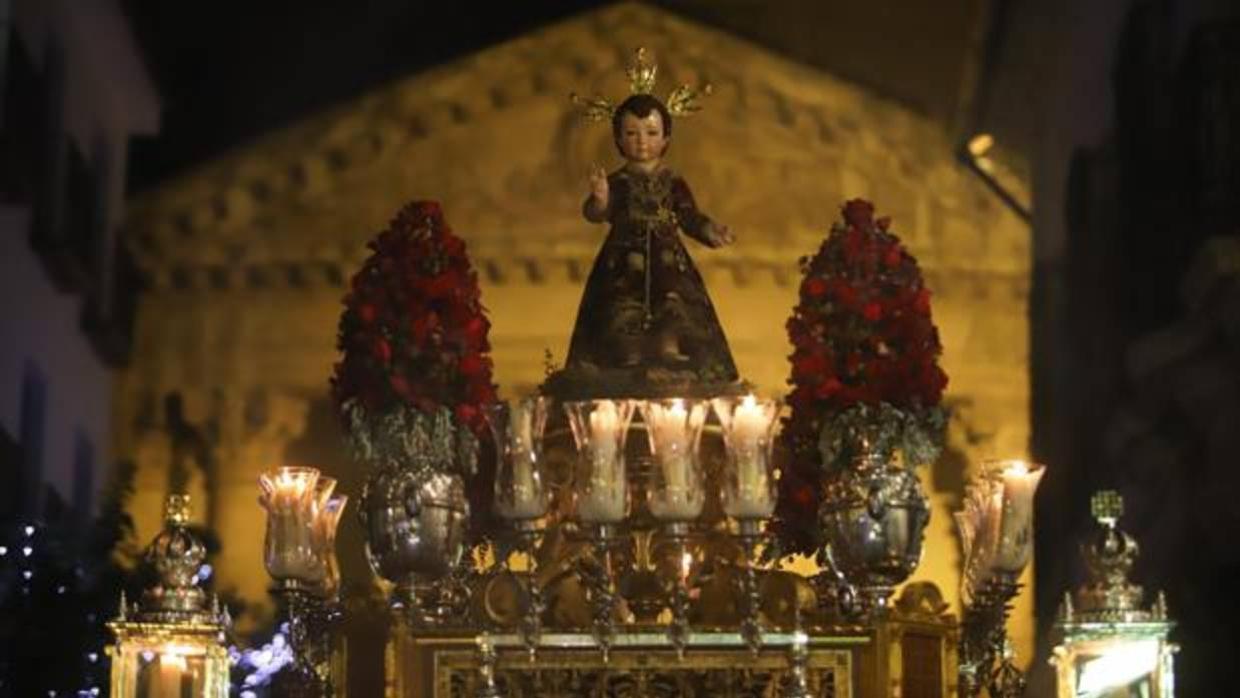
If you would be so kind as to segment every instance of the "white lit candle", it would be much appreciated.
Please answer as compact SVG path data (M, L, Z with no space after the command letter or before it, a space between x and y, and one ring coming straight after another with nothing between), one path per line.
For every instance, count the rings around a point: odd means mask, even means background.
M320 472L315 468L285 466L278 469L274 475L266 473L260 475L261 496L259 501L267 511L268 519L265 559L270 574L277 579L296 579L306 581L316 581L323 571L317 566L313 548L313 523L318 507L319 494L316 490ZM333 482L322 488L323 494L330 498Z
M617 407L612 401L600 401L589 415L590 427L590 442L594 464L610 463L614 458L617 450L616 435L619 424L619 419Z
M519 451L513 454L512 489L509 500L497 507L497 512L502 516L509 519L536 519L545 514L545 504L540 494L540 489L536 480L533 454L528 451Z
M734 470L724 494L725 513L735 518L768 518L773 514L775 501L772 493L769 457L770 436L777 412L777 405L772 401L759 401L752 395L748 395L738 404L721 401L715 404L725 431L731 466Z
M661 478L655 482L649 493L650 512L657 519L664 521L686 521L696 519L705 505L705 492L696 457L697 445L705 420L707 405L704 401L689 401L675 399L668 402L648 401L640 404L647 427L652 455Z
M154 683L155 687L151 698L182 698L183 677L187 669L186 659L175 645L163 648L158 655L158 677Z
M1002 485L999 507L1000 506L998 534L995 553L994 568L999 571L1018 575L1027 564L1032 549L1033 527L1033 499L1045 468L1032 466L1023 461L1008 461L1000 474Z
M508 495L509 500L499 513L511 519L532 519L546 514L546 502L537 470L538 460L538 446L535 440L536 422L541 422L541 404L536 400L524 400L513 404L508 437L511 462L511 491Z
M629 420L632 413L632 404L624 401L596 400L584 420L580 411L584 406L579 403L569 411L579 449L584 449L582 456L589 469L577 490L577 515L579 520L589 523L618 523L626 517L628 492L622 451Z
M493 403L485 409L498 452L494 488L494 505L497 515L507 520L526 520L539 518L546 513L547 501L538 470L541 460L541 438L546 416L543 398L526 398L517 401Z
M687 416L682 400L673 400L669 408L650 410L653 421L652 428L656 436L656 442L661 453L657 453L667 489L679 493L685 491L689 477L690 460L688 451L689 439Z

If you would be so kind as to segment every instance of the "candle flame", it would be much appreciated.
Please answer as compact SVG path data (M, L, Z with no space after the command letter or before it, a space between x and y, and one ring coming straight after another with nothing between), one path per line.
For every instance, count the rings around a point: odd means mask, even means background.
M176 664L185 669L185 658L193 656L201 656L203 652L201 648L181 643L177 643L173 642L164 644L158 647L158 654L162 664Z
M1008 462L1008 464L1004 472L1010 475L1024 475L1029 473L1030 469L1027 462L1023 460L1017 459Z

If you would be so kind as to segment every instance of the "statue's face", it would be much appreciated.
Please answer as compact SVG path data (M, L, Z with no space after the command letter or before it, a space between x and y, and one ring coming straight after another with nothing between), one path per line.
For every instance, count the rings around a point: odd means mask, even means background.
M657 110L642 118L627 112L622 116L619 140L621 149L627 160L640 164L646 164L657 162L663 154L669 139L664 135L663 122Z

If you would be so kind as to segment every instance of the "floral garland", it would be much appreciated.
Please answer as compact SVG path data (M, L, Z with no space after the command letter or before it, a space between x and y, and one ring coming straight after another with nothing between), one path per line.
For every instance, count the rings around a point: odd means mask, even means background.
M890 218L875 218L872 203L855 198L842 206L843 221L836 223L814 257L801 259L803 278L796 307L786 326L794 351L790 356L792 392L786 397L790 410L780 437L787 460L782 470L775 528L782 552L812 554L819 548L817 514L821 496L820 481L823 471L849 464L859 434L885 459L898 452L909 465L932 461L939 453L945 416L940 404L947 377L937 364L942 348L930 311L930 297L915 259L889 230Z
M464 241L451 232L436 201L415 201L401 208L385 230L367 245L373 252L352 279L339 325L337 345L343 356L335 366L331 382L332 394L355 456L365 462L400 460L420 470L456 462L470 474L476 462L477 440L487 429L482 406L496 400L488 335L490 325L481 302L477 278L466 253ZM459 430L455 445L446 435ZM453 431L450 420L466 428Z

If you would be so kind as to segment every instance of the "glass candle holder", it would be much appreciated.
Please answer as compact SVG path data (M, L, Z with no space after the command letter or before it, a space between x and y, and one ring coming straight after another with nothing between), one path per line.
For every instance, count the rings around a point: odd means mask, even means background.
M565 407L578 451L578 463L574 480L574 492L576 517L580 522L590 524L613 524L622 522L627 516L629 503L624 451L628 429L634 409L633 402L625 400L595 400L565 403Z
M264 562L271 577L281 581L296 581L314 584L320 582L324 571L316 554L313 531L313 523L323 491L316 488L320 474L315 468L284 466L273 472L260 475L261 494L259 502L267 512L267 522L264 546ZM331 486L325 491L330 498Z
M1000 496L991 500L1000 510L993 516L998 525L996 533L993 566L995 571L1014 576L1020 574L1028 563L1032 553L1033 539L1034 505L1033 499L1045 469L1042 465L1021 460L1004 460L985 463L989 477L999 483L1001 490Z
M731 518L741 520L767 520L773 515L776 499L776 483L771 455L780 407L778 401L767 399L760 400L751 395L741 399L717 398L712 403L721 425L726 451L726 463L721 488L721 499L724 513Z
M1018 460L984 462L982 476L969 484L961 511L955 513L954 518L961 537L965 561L962 582L962 600L967 604L997 575L1014 580L1028 563L1032 551L1033 535L1033 498L1045 467Z
M346 495L335 495L329 497L318 512L313 521L314 544L320 567L322 568L322 591L329 596L333 596L338 592L340 584L340 572L335 546L338 525L348 499Z
M638 403L645 425L655 466L648 496L648 504L652 516L661 521L692 521L700 515L705 503L705 489L699 459L700 439L709 405L705 400L670 399L643 401Z
M542 439L547 417L547 399L540 397L531 397L507 403L501 402L488 407L486 413L496 446L496 466L494 496L494 508L497 516L510 521L527 521L543 517L548 512L549 494L542 472Z

